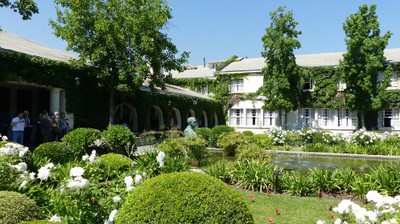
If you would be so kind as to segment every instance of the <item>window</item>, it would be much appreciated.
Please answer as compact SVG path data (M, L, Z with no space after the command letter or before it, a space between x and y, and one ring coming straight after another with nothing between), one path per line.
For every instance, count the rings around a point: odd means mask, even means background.
M338 112L338 127L356 127L358 121L357 118L357 113L346 109L339 109Z
M385 109L383 115L384 115L383 122L383 127L392 127L392 124L393 114L391 109Z
M238 126L242 125L243 117L243 109L231 109L230 112L230 125L234 126Z
M248 109L247 112L247 125L250 126L255 126L260 125L260 110L258 109Z
M244 80L242 79L238 80L232 80L230 83L229 90L232 94L233 93L243 92L244 82Z
M338 90L341 91L345 90L347 86L346 83L345 83L340 79L339 78L338 85Z
M391 84L390 82L391 85L389 86L394 87L398 87L398 75L399 74L395 73L391 76L390 80Z
M271 127L275 125L275 114L271 111L264 110L264 115L263 122L264 126L268 126Z
M310 79L305 79L305 82L303 88L305 90L312 90L314 86L314 80Z
M311 123L311 109L307 108L304 108L302 111L302 117L303 127L310 127Z
M207 95L208 95L208 86L198 86L200 87L195 87L195 90L194 91L200 94Z
M322 118L322 126L328 126L329 114L329 110L327 109L322 109L321 113L322 112L321 116Z

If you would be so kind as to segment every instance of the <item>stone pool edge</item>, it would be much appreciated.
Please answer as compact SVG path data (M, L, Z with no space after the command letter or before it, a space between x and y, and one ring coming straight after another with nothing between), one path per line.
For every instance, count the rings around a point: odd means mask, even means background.
M400 160L400 156L379 155L358 154L337 153L314 152L291 151L270 150L267 150L268 153L282 155L302 155L320 157L328 157L349 158L365 159L382 160L391 160L395 161L396 160Z

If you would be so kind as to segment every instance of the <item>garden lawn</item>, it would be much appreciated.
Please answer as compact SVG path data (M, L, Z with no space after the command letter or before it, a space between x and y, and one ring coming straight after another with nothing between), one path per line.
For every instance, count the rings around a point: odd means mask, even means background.
M322 199L315 197L303 197L291 196L280 194L268 194L260 192L256 192L239 189L236 189L244 198L254 218L256 224L270 223L289 224L314 224L319 220L327 221L332 220L331 215L337 217L338 214L329 210L330 205L335 208L339 204L341 200L335 199ZM276 208L280 210L280 216L276 212ZM268 221L269 218L274 218L273 222Z

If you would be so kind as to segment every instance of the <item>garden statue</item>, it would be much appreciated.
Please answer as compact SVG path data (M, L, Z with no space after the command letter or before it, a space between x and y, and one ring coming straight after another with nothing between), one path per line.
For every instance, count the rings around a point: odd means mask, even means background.
M187 120L188 125L184 131L184 136L186 137L191 136L195 136L196 134L195 129L196 129L198 125L196 119L193 117L189 117Z

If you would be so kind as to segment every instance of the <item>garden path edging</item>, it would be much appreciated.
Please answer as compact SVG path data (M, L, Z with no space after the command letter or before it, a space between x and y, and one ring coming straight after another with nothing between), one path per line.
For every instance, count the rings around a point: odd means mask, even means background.
M400 156L379 155L358 154L335 153L312 152L292 151L287 151L271 150L267 150L268 153L282 155L302 155L320 157L329 157L350 158L368 159L375 160L400 160Z

